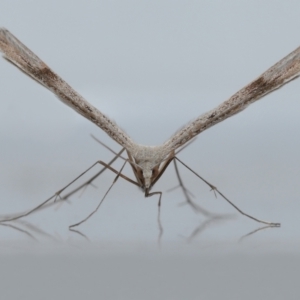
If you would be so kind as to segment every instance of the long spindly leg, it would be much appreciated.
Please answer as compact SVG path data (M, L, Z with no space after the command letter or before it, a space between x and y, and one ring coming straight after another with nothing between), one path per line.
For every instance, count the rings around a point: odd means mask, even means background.
M112 149L100 140L97 138L92 134L91 135L91 136L95 141L108 150L117 156L124 160L126 160L128 159L120 155L117 154L119 153L117 153Z
M49 202L54 199L54 201L59 197L62 192L77 180L98 164L104 165L103 166L107 169L108 169L117 174L118 174L118 171L117 171L105 163L101 161L98 161L95 163L90 167L78 176L63 188L58 191L53 195L47 199L43 202L32 209L26 212L11 216L4 219L0 220L0 222L4 222L16 220L29 215L34 212L38 210ZM119 176L132 183L138 186L139 186L138 183L137 183L126 176L122 174L119 175ZM124 147L118 154L120 155L124 150Z
M103 168L88 180L73 190L66 194L61 197L61 200L67 200L67 199L78 191L82 189L83 189L82 193L86 189L88 185L92 185L93 181L97 179L107 168L108 167L103 167ZM119 154L121 153L117 153L109 147L104 143L102 142L93 135L91 135L91 136L95 141L108 150L114 154L115 154L114 158L106 165L111 166L111 164L119 158L125 160L127 159Z
M245 239L249 237L254 234L255 234L260 231L265 230L269 228L275 228L279 226L277 226L266 225L261 227L260 227L246 234L239 238L238 242L242 242Z
M90 167L73 180L63 188L55 193L55 194L40 204L29 211L22 212L20 213L7 216L2 216L3 220L0 220L0 222L17 220L18 219L26 216L39 210L43 208L47 208L55 203L57 199L57 197L60 197L60 201L64 201L66 200L73 194L94 180L104 172L107 168L105 165L104 168L103 168L95 175L83 184L81 185L76 189L67 194L62 197L60 195L61 193L78 179L85 174L95 166L98 162L97 162ZM109 166L123 153L125 149L123 147L118 154L108 163ZM49 202L53 199L54 197L54 202Z
M150 194L148 190L146 190L145 195L145 197L150 197L154 195L159 195L158 206L158 211L157 220L159 232L158 239L158 243L160 246L162 236L163 234L163 227L161 221L161 203L162 193L161 191L151 192Z
M232 202L222 193L214 186L198 174L189 167L178 158L176 157L174 158L177 160L190 171L204 182L214 191L218 194L232 206L240 213L245 216L251 219L260 223L267 224L267 225L279 227L280 225L280 223L276 223L264 221L256 218L248 214L247 214L240 209Z
M173 161L174 163L175 170L179 183L179 188L180 186L182 190L186 199L187 204L188 204L196 211L201 213L206 216L212 217L216 215L214 214L213 214L206 210L202 208L192 201L189 194L191 194L190 193L185 186L179 172L178 167L176 161L177 157L175 157Z
M224 222L232 218L232 216L225 215L221 216L223 215L219 216L216 216L209 218L203 222L202 222L197 226L196 227L188 237L186 238L187 242L190 242L196 238L196 236L198 236L202 234L205 230L215 224L219 223Z
M31 238L36 241L38 240L28 231L18 227L14 225L3 223L0 224L1 226L5 226L13 229L16 231L22 232L23 233Z
M161 244L161 240L163 233L164 229L163 231L163 227L161 221L160 207L159 206L158 211L157 220L159 232L158 238L158 242L159 246Z
M70 231L73 232L82 237L88 241L90 241L88 237L80 231L75 229L69 228Z
M145 197L150 197L154 195L159 195L158 207L162 206L161 205L162 192L160 191L153 192L149 193L147 190L145 193Z
M103 168L88 180L73 190L61 197L62 200L66 200L67 199L78 191L85 188L89 185L100 176L103 172L107 170L107 167L103 167ZM118 153L113 152L115 155L113 159L108 163L106 164L109 166L119 158L117 157L120 157Z
M81 221L72 225L69 226L69 229L72 230L71 228L78 226L86 221L94 214L95 214L105 199L107 195L118 179L122 174L121 173L124 167L127 162L127 159L122 166L122 167L118 173L117 174L117 175L109 188L106 192L101 200L95 209L85 218Z

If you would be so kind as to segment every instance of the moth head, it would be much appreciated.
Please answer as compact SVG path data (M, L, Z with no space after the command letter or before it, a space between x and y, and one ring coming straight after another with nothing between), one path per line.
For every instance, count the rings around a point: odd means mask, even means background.
M138 151L133 156L135 164L132 166L135 172L136 177L142 188L149 190L153 185L153 183L159 173L159 168L162 159L159 152L159 147L144 146L140 146Z
M150 190L153 185L154 181L157 176L159 168L159 166L155 166L153 167L151 163L147 162L145 162L134 167L135 171L136 178L140 185L143 190Z
M157 176L159 173L159 165L152 167L143 169L142 172L143 180L143 184L144 184L143 188L146 189L150 190L156 180L155 180Z

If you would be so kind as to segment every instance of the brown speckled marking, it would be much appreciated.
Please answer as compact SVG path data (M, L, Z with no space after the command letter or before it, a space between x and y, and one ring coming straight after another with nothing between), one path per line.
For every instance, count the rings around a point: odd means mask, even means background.
M299 76L300 70L300 48L298 48L273 66L255 80L239 91L230 98L212 110L200 116L192 122L181 129L162 145L158 146L146 146L137 144L121 129L111 120L90 104L55 73L40 59L7 30L2 28L0 31L0 49L4 54L5 58L13 63L28 75L46 87L59 97L62 101L105 131L109 136L127 150L131 165L138 182L142 187L147 189L158 180L168 164L174 157L175 150L185 144L201 132L243 110L250 104L295 78Z

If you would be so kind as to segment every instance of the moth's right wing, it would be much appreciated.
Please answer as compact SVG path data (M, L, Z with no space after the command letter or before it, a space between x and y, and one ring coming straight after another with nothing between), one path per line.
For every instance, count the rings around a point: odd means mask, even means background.
M200 116L195 120L185 126L171 137L168 141L165 142L163 146L166 154L186 144L190 140L200 133L214 125L244 110L247 106L260 99L271 92L283 86L300 75L300 47L299 47L270 68L255 80L240 90L224 102L215 108Z
M57 95L60 100L75 110L80 114L91 121L103 130L113 139L123 147L130 151L132 148L133 142L130 137L111 120L90 104L60 77L55 73L38 57L7 30L3 28L0 28L0 51L3 52L5 58L11 62L28 75Z

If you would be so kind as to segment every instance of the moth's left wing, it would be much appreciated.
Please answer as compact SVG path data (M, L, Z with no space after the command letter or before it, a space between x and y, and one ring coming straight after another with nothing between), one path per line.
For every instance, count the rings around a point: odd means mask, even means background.
M113 121L92 105L86 100L61 78L54 72L36 55L12 34L4 28L0 28L0 52L3 52L5 58L22 70L23 72L31 77L54 93L60 100L72 108L80 114L91 121L98 126L123 147L130 151L132 150L134 143L130 137Z

